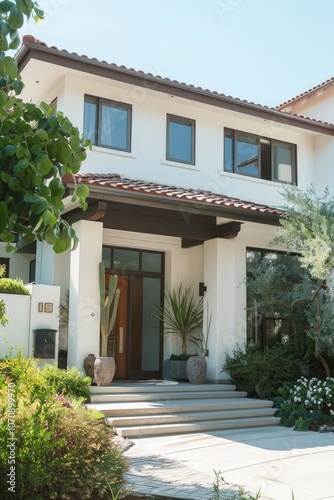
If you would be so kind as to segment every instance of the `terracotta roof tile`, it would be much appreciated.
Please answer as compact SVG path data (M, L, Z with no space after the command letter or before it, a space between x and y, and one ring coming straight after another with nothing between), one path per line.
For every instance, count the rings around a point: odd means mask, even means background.
M137 192L154 196L167 197L171 199L178 199L187 202L200 203L222 207L233 210L245 211L245 217L247 212L257 212L263 214L273 215L279 217L285 213L282 209L229 197L208 191L204 191L166 185L150 181L135 179L124 178L117 174L98 174L85 173L76 175L68 174L63 177L64 184L69 184L73 183L80 184L85 184L92 187L101 187L112 190L118 190L132 192Z
M292 98L276 106L276 110L281 110L281 108L285 107L294 102L321 89L330 85L334 83L334 77L331 78L311 88Z

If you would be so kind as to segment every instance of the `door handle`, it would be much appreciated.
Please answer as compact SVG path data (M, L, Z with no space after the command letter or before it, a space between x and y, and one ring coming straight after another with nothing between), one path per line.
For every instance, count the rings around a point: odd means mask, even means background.
M119 332L119 354L123 354L124 352L124 328L122 327L120 327Z

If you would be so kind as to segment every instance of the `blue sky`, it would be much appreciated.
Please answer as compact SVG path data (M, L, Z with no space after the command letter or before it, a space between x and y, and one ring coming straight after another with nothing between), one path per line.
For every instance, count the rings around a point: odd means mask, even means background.
M55 45L59 48L141 70L269 106L274 106L334 76L334 0L94 0L38 0L46 15L45 21L37 27L30 22L25 31L50 45Z

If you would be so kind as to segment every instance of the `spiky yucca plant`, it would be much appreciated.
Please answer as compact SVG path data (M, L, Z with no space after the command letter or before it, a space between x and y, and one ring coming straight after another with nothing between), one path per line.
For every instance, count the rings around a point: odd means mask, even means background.
M156 315L164 324L164 333L177 336L181 341L182 354L187 356L187 342L193 343L198 347L199 339L195 337L196 332L200 332L203 325L203 301L201 299L196 303L190 288L183 288L181 284L178 289L173 289L165 294L165 305L161 305L156 311Z

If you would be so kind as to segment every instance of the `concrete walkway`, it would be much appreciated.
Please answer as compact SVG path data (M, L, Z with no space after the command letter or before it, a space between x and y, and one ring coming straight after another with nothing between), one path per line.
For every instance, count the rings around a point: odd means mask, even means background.
M215 480L214 470L219 472L227 484L220 485L221 499L231 499L240 485L253 495L261 488L261 500L292 500L292 490L295 500L334 500L334 433L299 432L279 426L273 427L178 435L135 439L131 441L135 443L124 452L130 463L130 469L127 479L134 492L149 495L158 495L180 499L199 500L208 500L213 498L212 484Z

